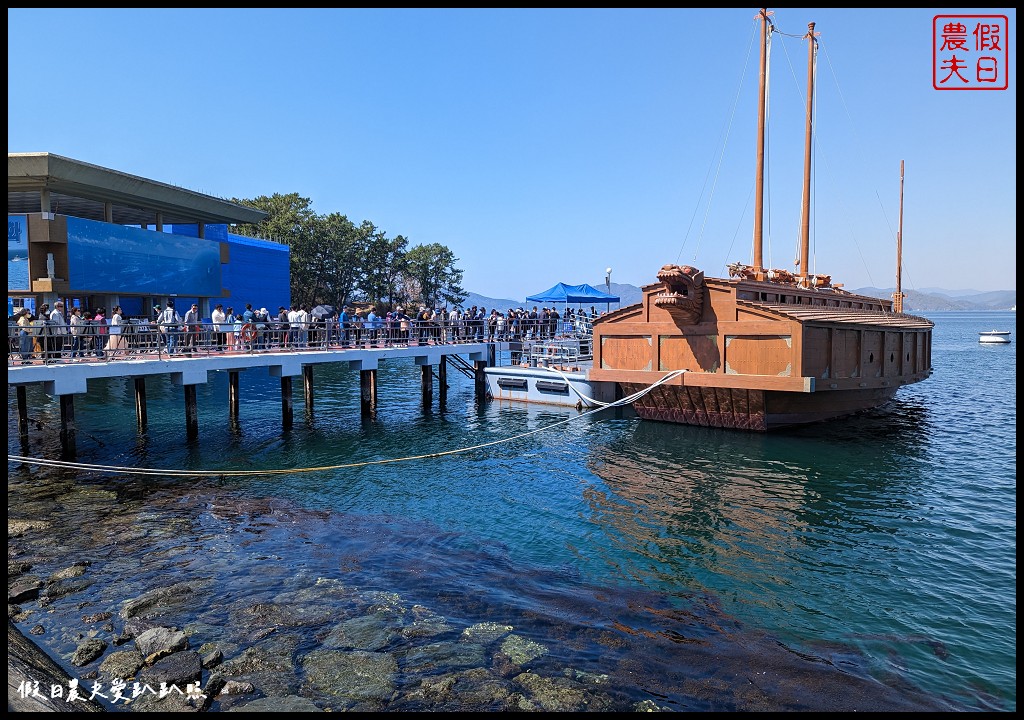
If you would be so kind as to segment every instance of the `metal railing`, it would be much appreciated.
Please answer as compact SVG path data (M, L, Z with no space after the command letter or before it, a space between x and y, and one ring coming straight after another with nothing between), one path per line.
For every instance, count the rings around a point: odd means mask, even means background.
M23 334L19 325L8 323L8 364L88 362L107 362L147 357L203 356L242 353L291 352L433 345L452 345L489 342L522 342L528 344L567 340L589 343L589 336L578 337L576 324L525 319L498 324L482 320L380 320L373 324L342 324L332 321L315 321L299 324L283 324L279 322L168 324L131 319L120 326L86 324L58 326L50 323L32 325L30 334Z

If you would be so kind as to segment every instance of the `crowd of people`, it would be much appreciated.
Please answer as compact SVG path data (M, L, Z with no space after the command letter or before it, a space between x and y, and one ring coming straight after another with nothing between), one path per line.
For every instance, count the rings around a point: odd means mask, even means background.
M44 302L36 313L25 307L9 318L9 333L18 337L10 350L25 364L92 357L105 358L134 355L157 351L171 355L338 347L342 348L423 344L511 341L540 341L561 337L588 334L597 311L567 308L563 317L555 307L511 308L504 312L477 306L447 308L422 305L408 313L401 305L382 313L373 305L359 307L345 306L336 312L331 306L318 306L312 310L306 305L279 306L276 313L247 304L240 310L216 303L208 320L201 319L198 304L193 303L182 315L172 302L154 306L152 319L127 318L119 305L112 308L109 319L103 307L88 311L76 306L66 312L63 301L56 301L52 308Z
M36 314L27 308L20 309L9 321L9 331L12 324L17 328L17 351L23 364L31 364L36 361L51 363L63 358L74 359L92 356L102 358L108 353L119 353L126 347L123 335L125 320L120 306L113 306L109 320L103 307L88 312L77 306L66 313L63 301L56 301L52 309L44 302Z

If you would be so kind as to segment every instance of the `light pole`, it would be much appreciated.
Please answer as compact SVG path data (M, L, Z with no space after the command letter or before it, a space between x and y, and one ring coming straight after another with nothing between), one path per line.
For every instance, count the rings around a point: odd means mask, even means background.
M609 295L610 293L610 283L612 268L608 267L606 270L606 289Z

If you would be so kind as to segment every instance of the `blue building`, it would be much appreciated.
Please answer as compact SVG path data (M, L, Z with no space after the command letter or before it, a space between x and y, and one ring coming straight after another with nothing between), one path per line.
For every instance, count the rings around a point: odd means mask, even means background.
M259 223L266 218L266 213L207 195L49 153L9 153L8 242L8 315L18 308L64 300L66 307L111 308L119 304L127 317L152 318L154 305L174 304L182 314L196 301L204 318L218 302L242 310L247 303L274 311L280 306L290 306L289 248L285 245L230 233L238 225Z

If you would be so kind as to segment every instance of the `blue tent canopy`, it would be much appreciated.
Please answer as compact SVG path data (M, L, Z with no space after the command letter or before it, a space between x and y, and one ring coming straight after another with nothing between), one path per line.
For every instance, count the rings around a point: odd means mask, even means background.
M612 295L599 290L587 284L575 285L569 285L560 282L543 293L528 296L525 300L533 302L600 303L617 303L621 300L618 296Z

